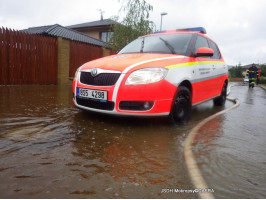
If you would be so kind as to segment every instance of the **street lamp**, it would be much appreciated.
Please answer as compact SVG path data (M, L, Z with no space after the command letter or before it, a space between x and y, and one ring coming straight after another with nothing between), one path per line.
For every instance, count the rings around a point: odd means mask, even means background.
M169 14L165 12L162 12L161 14L161 18L160 31L162 30L162 16Z

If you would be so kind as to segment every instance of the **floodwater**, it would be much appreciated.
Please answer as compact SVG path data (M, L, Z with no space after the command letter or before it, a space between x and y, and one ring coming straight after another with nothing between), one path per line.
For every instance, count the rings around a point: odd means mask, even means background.
M230 97L237 97L240 101L240 107L212 120L202 128L196 139L197 143L194 151L204 177L209 187L217 188L214 194L216 198L266 198L266 121L265 117L266 111L266 91L259 87L249 89L248 86L236 86L231 88L231 92Z
M211 101L200 105L193 109L191 119L187 124L180 126L170 126L165 118L139 118L117 117L102 115L81 111L73 106L72 99L71 85L65 87L55 86L10 86L0 87L0 198L197 198L196 194L171 192L163 193L162 189L195 189L190 181L186 168L183 155L183 149L185 138L193 127L204 118L222 109L213 106ZM264 181L266 164L265 153L266 138L264 124L259 121L265 113L265 92L261 89L256 87L253 92L243 87L233 87L231 96L245 99L246 104L227 114L215 119L211 124L206 126L195 145L195 153L209 187L215 190L214 196L225 198L265 197ZM251 109L256 106L256 110L252 115L246 108ZM231 102L227 102L225 107L233 106ZM253 123L258 123L259 127ZM254 92L256 96L252 97Z

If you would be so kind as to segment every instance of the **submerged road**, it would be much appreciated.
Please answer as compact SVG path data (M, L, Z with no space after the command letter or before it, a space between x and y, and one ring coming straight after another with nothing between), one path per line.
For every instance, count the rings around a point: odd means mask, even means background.
M236 86L231 88L231 93L228 97L237 97L240 101L240 106L232 111L228 112L221 116L215 118L203 127L197 137L197 141L194 147L194 152L201 170L203 176L209 187L217 188L214 194L216 198L266 198L266 139L266 91L258 86L250 90L247 86Z
M205 118L223 109L215 107L211 101L194 108L189 122L181 126L171 127L164 118L124 118L93 114L78 110L73 106L71 87L47 86L12 86L8 87L0 87L0 198L197 198L197 194L183 191L194 189L189 177L184 160L183 153L184 142L188 134L196 124ZM214 190L214 196L218 198L265 198L265 175L266 161L265 157L266 131L264 118L266 109L266 91L256 86L252 91L245 87L232 87L230 96L239 98L241 103L240 107L214 119L203 127L199 134L193 150L208 186ZM234 104L228 101L224 107L229 107Z

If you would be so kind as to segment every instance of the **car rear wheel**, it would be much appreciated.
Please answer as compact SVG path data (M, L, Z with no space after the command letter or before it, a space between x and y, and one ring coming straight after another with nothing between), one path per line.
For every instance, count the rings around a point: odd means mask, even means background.
M226 100L227 92L227 83L225 82L222 89L221 95L213 100L214 101L214 105L217 106L224 106Z
M180 86L179 85L177 94L173 102L172 108L170 114L170 121L174 124L179 124L186 123L188 120L190 116L191 112L191 94L188 88L183 86Z

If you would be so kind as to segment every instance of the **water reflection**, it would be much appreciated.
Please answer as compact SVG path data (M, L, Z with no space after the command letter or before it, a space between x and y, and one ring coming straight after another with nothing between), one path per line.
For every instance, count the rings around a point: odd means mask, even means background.
M241 103L240 107L223 115L222 117L216 118L204 126L197 137L195 147L195 153L204 177L210 187L215 189L215 198L265 198L266 191L264 186L266 185L265 178L266 173L265 168L265 156L266 152L265 145L265 123L263 123L266 107L265 101L266 95L265 91L260 88L256 87L252 89L245 87L237 86L239 87L233 87L231 96L239 98Z
M156 132L151 134L146 132L145 135L141 137L117 137L111 145L107 147L103 156L103 160L108 164L108 170L111 175L116 179L120 177L124 177L131 181L135 183L142 184L149 183L153 184L161 182L164 182L173 177L173 176L166 173L172 164L169 158L169 138L168 138L156 133ZM147 134L149 134L150 139L147 141Z
M218 157L213 157L211 161L209 158L205 156L208 155L212 153L217 147L218 146L217 141L223 134L223 130L224 116L217 116L217 117L213 119L204 125L199 131L194 140L194 150L193 148L194 155L197 161L198 166L200 166L202 170L207 168L207 169L214 164L215 164L219 163L219 159L216 158ZM205 177L205 175L207 175L203 173L203 177Z
M190 121L186 125L176 127L170 126L165 118L138 118L116 117L84 112L75 108L72 103L72 96L71 85L66 87L52 86L22 86L0 87L0 173L2 181L0 185L0 197L5 198L196 198L194 194L161 194L162 188L170 188L189 189L193 188L186 172L183 155L183 147L185 138L194 125L207 116L222 109L214 107L211 101L193 109ZM219 130L218 125L211 128ZM207 139L210 134L205 134Z
M254 89L255 88L248 88L250 89L244 88L248 90L246 90L245 99L244 103L245 101L245 103L250 105L254 105L254 100L253 99L255 98L254 94L255 96Z

